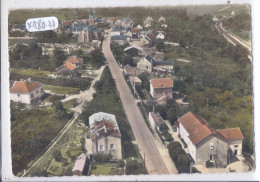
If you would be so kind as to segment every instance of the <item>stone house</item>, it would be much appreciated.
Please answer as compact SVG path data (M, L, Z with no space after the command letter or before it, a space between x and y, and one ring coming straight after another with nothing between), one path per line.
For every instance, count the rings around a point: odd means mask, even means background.
M151 39L147 36L146 35L140 39L139 45L143 47L148 46L150 46L152 43Z
M157 79L151 79L150 82L150 93L154 100L158 100L159 101L163 99L172 99L173 97L172 91L173 87L173 81L169 78L161 78Z
M78 35L78 42L92 42L94 40L101 40L101 33L100 29L93 24L92 24L88 26L83 29Z
M137 68L139 68L143 73L143 71L147 72L151 72L153 71L153 67L155 63L155 60L149 55L147 55L137 63Z
M131 67L131 66L127 64L124 68L124 74L131 76L139 76L141 74L141 70L139 68L135 67Z
M143 48L142 48L138 46L134 45L132 46L126 47L124 50L124 54L125 52L128 56L129 55L133 57L137 57L139 54L139 52L143 51Z
M86 161L87 157L86 154L82 153L77 159L72 170L72 174L75 176L82 176L84 170L86 166L85 163L86 165Z
M77 76L78 72L77 71L77 67L73 64L69 62L67 62L61 66L60 67L56 69L56 75L63 77L73 77Z
M83 65L83 59L75 56L72 56L63 62L64 64L68 62L74 65L74 67L75 65L77 69L81 69Z
M162 124L164 124L164 121L159 113L149 112L149 121L153 130L155 131L157 128L158 127Z
M136 28L132 28L131 30L132 34L132 39L139 39L140 35L140 29Z
M93 114L89 118L90 132L90 136L92 143L93 155L102 154L109 154L113 155L112 160L118 160L122 159L121 140L121 134L116 120L115 115L110 114L102 112L101 112Z
M180 136L187 145L189 153L194 161L196 165L202 165L206 163L206 161L214 162L217 166L221 167L225 167L229 162L232 155L242 155L242 144L243 136L239 128L226 129L222 130L216 130L212 129L206 121L202 118L196 115L191 112L189 112L180 118L179 118L176 124L178 127L178 132Z
M33 81L29 78L28 80L15 81L10 89L10 100L14 102L17 102L26 104L30 104L34 101L39 99L44 95L44 91L43 86L41 83Z

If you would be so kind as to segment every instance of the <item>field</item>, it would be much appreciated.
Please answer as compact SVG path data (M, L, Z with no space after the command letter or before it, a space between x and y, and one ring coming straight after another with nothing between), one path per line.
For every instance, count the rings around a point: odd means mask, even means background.
M53 85L44 85L44 89L46 90L50 90L52 93L61 94L67 94L71 95L74 94L78 94L80 90L79 88L69 87L51 86Z
M43 78L47 78L50 73L51 75L51 72L49 71L40 70L32 69L23 69L11 68L11 72L15 74L17 74L29 77Z

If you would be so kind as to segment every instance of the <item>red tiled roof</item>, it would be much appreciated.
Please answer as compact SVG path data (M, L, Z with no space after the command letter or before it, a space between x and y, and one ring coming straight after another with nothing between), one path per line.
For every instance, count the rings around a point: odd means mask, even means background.
M29 93L34 90L39 88L42 87L42 84L37 82L28 80L23 80L25 81L16 81L13 86L14 87L10 88L10 93Z
M86 154L82 153L77 159L73 168L72 171L81 171L82 172L84 168L87 156L86 158Z
M187 131L189 133L189 137L193 144L195 145L206 138L212 134L213 134L213 130L209 127L206 121L202 118L196 115L191 112L189 112L183 116L178 120L183 126Z
M83 59L82 58L74 57L76 56L71 56L71 57L64 61L63 63L68 63L66 62L74 63L78 63L83 62Z
M243 140L244 138L242 133L240 129L241 128L230 128L226 129L220 129L216 131L221 134L225 139L229 141L234 140Z
M69 62L65 63L64 66L68 69L72 71L72 70L77 69L75 68L77 67Z
M91 132L92 132L90 137L91 137L92 140L94 140L99 137L105 135L111 135L121 137L121 135L119 129L117 129L117 128L113 122L105 120L100 121L95 123L94 124L93 128L91 128Z
M140 29L136 28L131 29L131 32L134 33L139 33L140 31Z
M162 78L158 79L154 79L150 80L151 84L153 87L154 88L169 88L173 87L173 81L169 78Z

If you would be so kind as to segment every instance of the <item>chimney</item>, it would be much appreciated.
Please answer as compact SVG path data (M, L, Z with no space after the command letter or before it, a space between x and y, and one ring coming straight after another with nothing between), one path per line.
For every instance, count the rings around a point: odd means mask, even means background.
M29 77L28 80L29 81L31 82L31 77Z

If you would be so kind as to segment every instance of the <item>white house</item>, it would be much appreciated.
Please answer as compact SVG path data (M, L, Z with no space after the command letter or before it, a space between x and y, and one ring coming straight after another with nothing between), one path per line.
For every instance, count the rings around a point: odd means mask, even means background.
M41 83L33 81L32 82L30 78L27 80L15 81L13 85L10 89L10 100L14 102L18 102L26 104L31 104L32 102L33 101L38 99L42 97L44 93L43 85Z
M161 32L160 31L156 37L157 41L158 39L163 40L165 39L165 35Z
M112 160L118 160L122 159L121 140L121 134L116 120L115 115L102 112L101 112L93 114L89 117L90 135L90 136L92 143L93 155L100 154L110 154L113 156Z
M137 29L142 30L143 28L140 24L136 26Z
M121 30L119 28L115 27L113 28L112 29L110 33L111 37L113 36L117 36L121 35Z
M152 72L155 61L150 55L146 55L145 57L140 60L137 64L137 68L138 68L142 71Z

